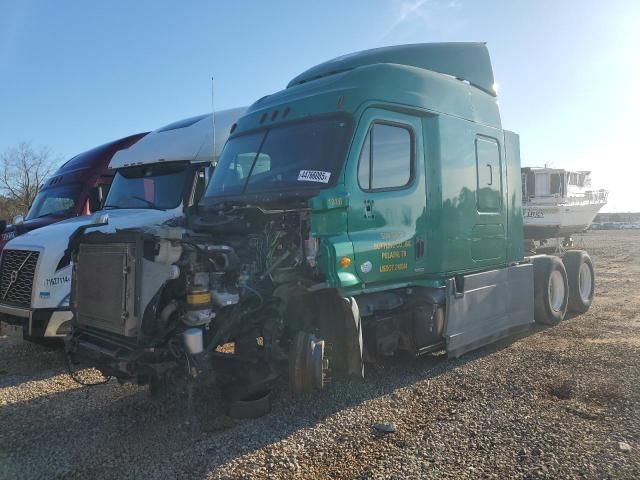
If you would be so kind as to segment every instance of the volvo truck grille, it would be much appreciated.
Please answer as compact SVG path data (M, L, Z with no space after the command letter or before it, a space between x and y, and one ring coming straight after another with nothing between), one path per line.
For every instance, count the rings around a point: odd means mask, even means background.
M74 288L74 306L77 324L102 330L121 335L130 336L127 320L135 316L135 280L136 276L135 243L110 243L108 244L81 244L75 269Z
M29 308L31 304L31 300L34 276L39 255L39 251L27 250L3 250L0 268L0 303Z

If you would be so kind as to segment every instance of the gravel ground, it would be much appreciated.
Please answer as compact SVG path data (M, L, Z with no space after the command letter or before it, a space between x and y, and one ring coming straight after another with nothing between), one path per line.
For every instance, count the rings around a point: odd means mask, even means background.
M223 479L248 478L328 478L361 479L388 478L640 478L640 296L636 293L640 280L640 232L611 231L586 234L583 239L595 263L597 279L597 298L588 314L566 320L558 328L536 329L452 361L439 354L413 360L398 358L368 372L367 382L337 382L327 391L293 402L283 386L274 393L274 412L257 420L235 421L223 415L213 394L202 391L197 394L194 417L187 416L182 402L152 402L144 388L118 385L115 381L95 388L78 387L65 373L61 351L29 344L10 336L0 338L0 478L200 478ZM386 434L371 427L379 421L386 424L396 431ZM83 371L87 379L99 379L95 372Z

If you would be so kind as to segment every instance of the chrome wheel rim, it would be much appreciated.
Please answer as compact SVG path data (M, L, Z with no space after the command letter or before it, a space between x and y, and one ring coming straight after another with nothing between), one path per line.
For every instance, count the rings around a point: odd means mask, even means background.
M551 274L549 278L549 283L548 287L549 291L549 303L552 310L556 312L560 312L563 306L565 297L565 288L564 279L561 272L555 269Z
M578 281L579 293L581 298L583 302L588 302L591 297L593 281L591 270L586 262L581 264L579 271L579 277Z

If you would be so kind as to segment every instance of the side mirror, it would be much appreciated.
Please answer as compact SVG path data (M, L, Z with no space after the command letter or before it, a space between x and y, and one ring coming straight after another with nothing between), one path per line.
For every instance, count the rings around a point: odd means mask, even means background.
M0 234L3 233L6 228L7 222L4 220L0 220Z
M13 219L12 224L15 225L20 225L24 224L24 219L23 215L16 215Z
M107 213L95 213L91 219L91 225L107 225L109 222L109 214Z

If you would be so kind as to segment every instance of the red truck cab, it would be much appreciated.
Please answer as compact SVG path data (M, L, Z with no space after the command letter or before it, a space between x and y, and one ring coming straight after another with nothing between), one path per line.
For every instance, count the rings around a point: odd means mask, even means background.
M113 156L117 151L128 148L142 138L147 133L140 133L107 143L77 155L66 162L46 181L37 194L26 216L17 216L12 225L7 226L5 221L0 221L0 252L7 242L16 237L32 230L73 217L90 214L94 211L99 210L111 183L116 170L107 168Z

